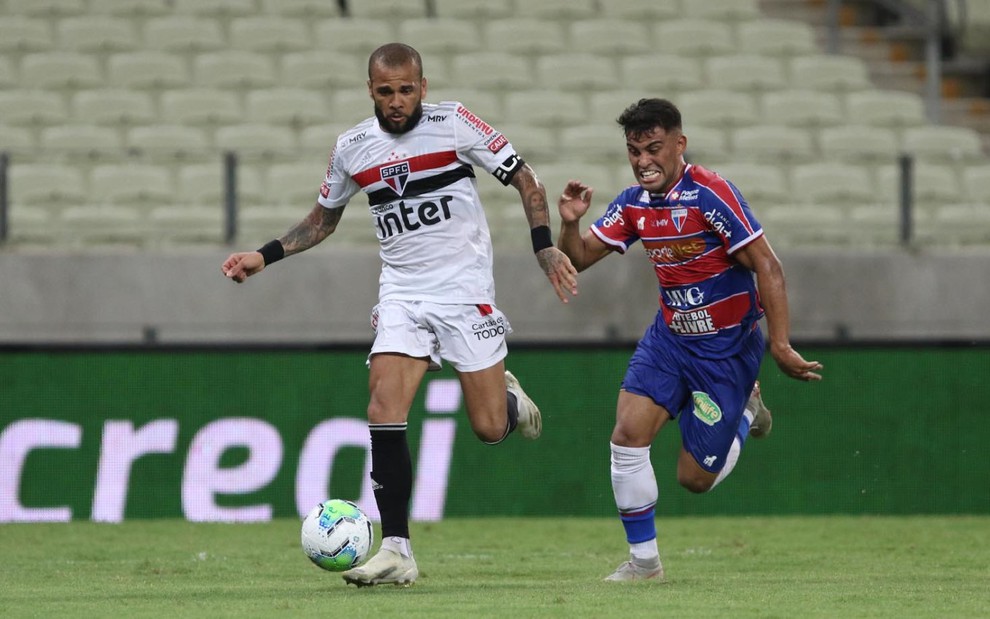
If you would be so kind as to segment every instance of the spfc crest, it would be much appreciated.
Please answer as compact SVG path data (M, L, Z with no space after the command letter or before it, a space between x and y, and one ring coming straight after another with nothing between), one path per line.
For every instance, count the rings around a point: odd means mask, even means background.
M408 160L394 164L385 166L380 169L381 176L381 180L390 186L398 195L402 195L410 174L410 169Z
M677 231L680 232L684 223L687 217L687 209L680 208L674 209L671 213L671 218Z

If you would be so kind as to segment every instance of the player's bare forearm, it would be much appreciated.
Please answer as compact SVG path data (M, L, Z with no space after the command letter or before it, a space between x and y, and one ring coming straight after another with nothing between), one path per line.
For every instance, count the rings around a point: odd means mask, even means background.
M511 183L519 192L530 229L539 226L546 226L550 225L550 220L545 187L528 164L524 164L513 176Z
M570 180L558 200L558 210L561 217L561 226L557 245L559 249L569 257L575 267L579 272L584 270L605 256L608 252L608 248L589 232L582 234L581 230L580 219L589 209L593 192L592 188L579 181Z
M342 214L343 208L328 209L317 203L307 217L293 227L283 236L279 238L284 248L286 256L298 253L317 245L334 232Z

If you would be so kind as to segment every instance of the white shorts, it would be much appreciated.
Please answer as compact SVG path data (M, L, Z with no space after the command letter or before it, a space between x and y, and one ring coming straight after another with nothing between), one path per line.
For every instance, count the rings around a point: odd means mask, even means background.
M441 359L446 360L459 372L472 372L492 367L507 356L505 337L512 329L505 315L493 305L438 304L430 302L393 300L380 303L372 309L371 323L376 335L369 357L378 353L393 352L419 358L429 357L431 372L441 369Z

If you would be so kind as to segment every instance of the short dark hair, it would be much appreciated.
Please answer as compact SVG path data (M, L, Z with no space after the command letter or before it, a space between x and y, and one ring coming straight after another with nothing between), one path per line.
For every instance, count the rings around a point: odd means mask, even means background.
M641 136L656 128L661 128L666 132L682 129L680 110L668 100L659 98L643 98L625 109L618 118L617 122L623 129L627 136L636 137Z
M422 67L422 60L419 52L412 47L406 44L394 42L382 45L372 52L369 58L368 68L369 80L371 77L372 66L376 64L391 68L398 67L411 63L419 68L419 75L421 79L423 74Z

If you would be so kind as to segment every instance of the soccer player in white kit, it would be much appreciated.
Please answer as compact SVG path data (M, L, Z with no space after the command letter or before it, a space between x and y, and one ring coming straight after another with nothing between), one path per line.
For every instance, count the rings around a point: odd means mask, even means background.
M369 57L369 90L376 114L341 134L331 154L325 181L311 213L283 236L256 251L231 254L222 265L223 274L239 283L277 260L313 247L334 232L346 203L359 191L365 191L381 247L382 268L378 303L371 316L376 335L369 357L369 428L371 436L373 488L380 514L383 540L379 552L366 563L343 574L344 581L359 586L382 584L411 585L419 575L409 537L408 516L412 482L412 464L405 434L411 403L427 370L439 369L442 358L458 373L472 430L484 443L498 444L516 429L526 438L536 439L542 430L540 412L504 365L509 320L495 307L490 233L478 195L473 165L478 166L519 191L530 227L535 257L563 303L576 292L576 271L569 259L551 241L545 188L505 137L458 102L422 103L428 89L419 52L399 42L379 46Z

